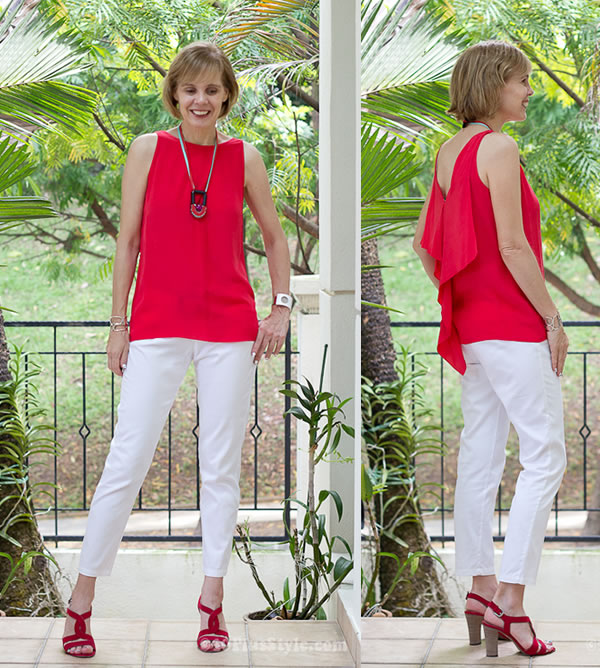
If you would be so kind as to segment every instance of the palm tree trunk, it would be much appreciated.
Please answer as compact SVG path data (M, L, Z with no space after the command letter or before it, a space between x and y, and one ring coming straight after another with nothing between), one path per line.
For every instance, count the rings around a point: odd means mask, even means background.
M0 557L0 591L11 578L9 586L0 600L0 608L7 614L13 616L54 616L64 613L64 606L45 556L37 556L32 559L30 571L25 576L23 565L19 568L16 578L10 576L11 562L7 557ZM44 552L44 545L36 522L33 518L31 522L17 522L8 529L8 535L19 543L19 546L0 536L0 551L9 554L15 564L23 554L31 551ZM23 513L31 514L32 510L26 500L28 496L28 482L21 485L0 485L0 526L4 526L9 517ZM9 365L10 357L5 332L3 315L0 309L0 383L12 380ZM3 446L0 444L0 471L7 461L4 455ZM9 405L0 405L0 416L10 409ZM0 442L10 439L8 435L0 433ZM5 503L1 501L13 495L17 497Z
M452 614L451 607L431 558L422 558L418 569L410 579L406 579L389 598L386 606L396 616L436 616ZM361 374L375 383L391 381L399 378L394 365L396 357L391 331L389 314L388 310L362 305L361 345ZM413 500L413 507L409 509L404 508L403 513L414 511L419 520L402 523L398 530L399 536L408 545L405 549L385 535L381 535L381 551L395 553L403 563L411 552L430 551L430 542L422 524L419 504ZM362 273L361 285L363 301L386 305L383 281L380 269L372 269ZM398 513L400 503L406 504L406 498L413 498L400 488L390 486L384 493L383 503L386 507L384 521ZM377 239L365 241L361 247L361 261L363 265L378 266L379 262ZM380 580L381 591L386 592L392 583L396 570L395 562L390 558L381 559Z

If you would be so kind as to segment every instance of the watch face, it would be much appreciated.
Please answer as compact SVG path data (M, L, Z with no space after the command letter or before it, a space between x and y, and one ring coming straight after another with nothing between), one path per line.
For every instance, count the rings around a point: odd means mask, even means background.
M292 300L290 296L286 294L277 294L275 304L278 305L286 306L291 307Z

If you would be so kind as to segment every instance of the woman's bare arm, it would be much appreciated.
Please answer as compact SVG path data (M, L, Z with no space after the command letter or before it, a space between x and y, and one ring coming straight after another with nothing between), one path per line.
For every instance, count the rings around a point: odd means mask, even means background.
M132 143L128 153L122 180L122 193L120 225L113 268L112 316L126 317L129 295L135 271L139 251L141 222L148 174L158 139L154 133L137 137ZM127 331L112 332L111 330L107 346L108 368L117 375L122 376L122 367L127 361L129 346L129 336Z
M265 165L258 151L251 145L245 143L245 166L246 172L245 195L249 207L261 230L270 274L273 297L279 293L289 293L290 275L290 259L287 239L281 225L272 197ZM258 335L252 350L257 364L264 352L266 359L279 352L285 340L289 324L290 311L287 307L273 305L270 315L260 322Z
M435 260L421 245L421 241L423 236L427 212L431 195L431 189L430 189L419 217L413 242L413 249L419 257L428 276L436 288L439 288L439 280L434 276L435 264Z
M511 137L497 133L484 138L481 168L487 177L496 224L499 249L504 263L519 286L538 313L544 318L553 317L558 311L547 289L537 261L524 232L522 217L519 154L517 144ZM552 366L558 375L562 373L568 347L568 339L562 327L548 335L552 358Z

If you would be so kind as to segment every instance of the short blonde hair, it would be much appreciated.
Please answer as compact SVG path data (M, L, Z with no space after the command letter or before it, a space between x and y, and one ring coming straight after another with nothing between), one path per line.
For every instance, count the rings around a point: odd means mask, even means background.
M478 43L465 50L459 57L453 69L450 84L450 107L447 112L464 123L491 117L499 109L500 91L513 74L525 74L531 72L531 63L522 51L515 46L501 41L490 40Z
M176 118L181 119L182 117L177 105L174 95L176 88L183 80L195 78L205 71L219 72L223 85L228 92L228 98L223 103L219 118L225 117L237 100L239 93L239 87L230 61L221 49L213 43L199 41L188 44L178 52L170 66L162 87L162 101L167 111Z

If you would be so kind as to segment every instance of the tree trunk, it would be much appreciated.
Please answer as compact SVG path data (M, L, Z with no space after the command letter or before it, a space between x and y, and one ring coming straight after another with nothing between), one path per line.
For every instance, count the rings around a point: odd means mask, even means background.
M47 558L42 556L32 558L31 569L25 576L23 565L18 569L17 574L0 600L0 608L7 614L13 616L54 616L64 613L64 605L50 571ZM0 536L0 552L9 553L15 564L23 554L31 551L44 552L44 546L35 519L30 522L19 522L11 526L8 531L9 536L19 542L18 546ZM0 500L17 493L22 497L20 501L11 500L0 505L0 527L2 527L9 517L19 513L31 514L32 510L26 500L28 496L28 489L23 489L22 485L0 485ZM0 309L0 382L11 381L11 375L8 364L10 358L5 334L3 314ZM0 591L9 579L11 564L7 557L0 557ZM6 463L2 445L0 445L0 471ZM6 405L0 405L0 415L4 414L10 407ZM7 434L0 434L0 441L8 440Z
M422 558L418 569L411 578L404 581L389 598L386 607L396 616L438 616L452 614L452 610L431 558ZM396 356L391 332L389 312L384 309L362 305L361 343L361 374L375 383L397 380L398 376L395 367ZM381 551L397 554L403 563L411 552L430 551L430 543L422 523L420 509L417 502L412 509L419 520L401 524L398 530L399 536L409 547L403 548L385 535L381 534ZM385 305L385 295L382 277L379 268L363 272L361 282L363 301ZM398 486L388 488L384 493L384 505L390 503L386 508L384 520L395 515L401 502L393 497L407 497ZM384 557L381 562L380 577L381 592L387 591L396 573L395 561ZM361 261L363 265L379 265L377 240L373 239L363 243L361 247Z

